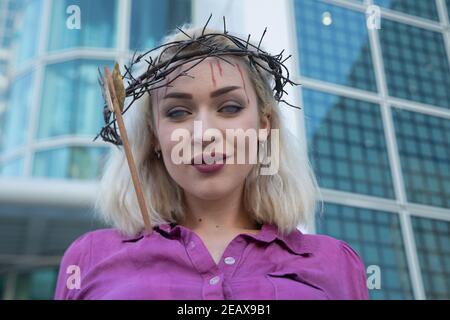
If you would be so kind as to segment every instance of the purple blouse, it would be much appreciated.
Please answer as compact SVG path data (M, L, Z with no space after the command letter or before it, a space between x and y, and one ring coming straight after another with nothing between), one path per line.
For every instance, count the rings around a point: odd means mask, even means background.
M155 227L152 234L141 233L133 237L125 237L117 229L102 229L89 232L76 239L66 251L61 262L55 294L55 299L142 299L189 300L212 299L220 300L311 299L368 299L365 267L357 253L346 243L328 236L304 234L297 229L286 236L281 236L274 224L264 224L258 234L239 234L227 246L220 261L217 265L200 237L189 228L173 223L166 223Z

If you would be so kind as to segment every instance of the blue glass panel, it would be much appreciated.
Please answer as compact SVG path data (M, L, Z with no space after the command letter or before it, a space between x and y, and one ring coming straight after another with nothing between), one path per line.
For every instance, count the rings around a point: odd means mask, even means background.
M404 13L421 17L434 20L439 20L436 4L435 0L375 0L374 3L381 6Z
M17 177L23 175L24 160L23 158L19 158L2 163L0 163L0 172L1 176L6 177Z
M442 34L437 32L427 30L388 20L383 20L379 33L389 94L395 97L416 101L446 108L450 108L450 68Z
M149 49L155 47L166 33L183 24L190 21L191 17L191 0L169 0L165 1L155 0L132 0L132 13L130 39L130 48L140 50Z
M0 60L0 76L6 77L7 73L7 68L8 66L6 61L2 60Z
M6 274L1 274L0 277L0 300L4 300L4 293L6 286Z
M34 160L33 176L53 178L65 178L86 180L98 178L102 168L107 150L106 148L82 147L75 147L67 148L55 149L37 152L35 155Z
M16 284L15 293L14 299L21 300L48 300L53 299L56 283L58 270L54 267L46 267L24 272L20 272L17 276Z
M108 48L115 47L117 42L117 32L118 18L117 1L113 0L59 0L57 1L52 1L51 22L48 44L48 50L50 51L75 47L97 47ZM72 5L78 6L80 14L80 29L72 28L68 28L67 23L72 26L75 18L74 11L67 12L69 6Z
M442 207L450 208L450 120L395 108L393 108L393 114L398 147L408 201Z
M297 37L301 74L308 77L370 91L377 91L368 37L365 14L314 0L294 0Z
M97 67L102 69L105 64L112 68L112 64L110 61L88 60L75 60L62 63L49 65L46 67L44 80L42 101L39 119L38 138L45 138L55 136L71 134L86 135L95 135L103 124L102 106L104 102L102 97L100 88L97 81L98 74Z
M412 221L416 243L417 251L426 295L427 299L450 299L450 222L424 218L412 217Z
M25 2L17 12L17 18L18 24L17 31L14 36L15 48L15 52L14 54L16 66L18 67L36 56L39 44L41 22L42 0L31 0Z
M24 129L29 126L29 117L31 110L34 91L33 88L34 72L31 72L14 80L12 84L8 103L6 105L6 111L2 118L0 151L5 152L24 145L26 142L28 131Z
M446 5L447 13L449 17L449 21L450 19L450 0L447 0L445 1Z
M399 219L397 214L380 211L326 203L324 212L322 216L316 216L317 233L330 235L334 237L345 241L360 254L367 268L372 265L377 265L380 269L381 276L380 289L370 288L369 292L371 299L413 299L413 295L412 291L404 246L401 233ZM372 276L369 272L367 276Z
M303 105L305 112L308 144L314 169L317 174L319 185L322 187L376 196L386 198L394 198L394 194L388 158L380 109L378 105L364 101L346 98L308 89L303 89Z

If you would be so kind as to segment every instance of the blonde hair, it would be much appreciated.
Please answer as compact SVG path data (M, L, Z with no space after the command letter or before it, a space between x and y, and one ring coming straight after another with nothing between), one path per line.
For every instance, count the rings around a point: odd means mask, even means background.
M256 92L260 117L266 114L270 115L270 129L279 129L279 157L278 172L272 175L260 175L260 163L254 165L245 181L243 200L245 208L250 212L258 223L275 223L282 234L288 234L300 225L307 226L311 221L316 209L316 200L320 193L318 185L307 155L297 138L290 133L281 119L281 115L277 101L274 99L271 87L272 76L260 68L256 73L245 57L235 57L245 64L248 73ZM150 96L146 92L127 112L124 116L130 143L146 199L152 225L181 221L184 216L183 191L171 177L166 169L163 161L155 157L154 152L158 142L155 129ZM133 235L139 232L144 226L125 155L122 149L113 148L110 153L100 183L97 200L95 205L97 213L106 223L111 225L126 235ZM177 30L164 38L163 43L186 40L188 35L194 38L200 36L203 28L193 28L188 25L180 27L186 34ZM211 37L208 44L223 48L235 48L235 44L226 37ZM215 30L205 29L204 34L221 33ZM267 139L267 148L271 150L270 139ZM165 51L164 55L169 57L174 53Z

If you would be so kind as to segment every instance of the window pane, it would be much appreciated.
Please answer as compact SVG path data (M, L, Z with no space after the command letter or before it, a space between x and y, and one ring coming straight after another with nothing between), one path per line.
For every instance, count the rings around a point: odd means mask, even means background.
M54 149L50 150L37 152L35 155L34 160L33 176L53 178L66 178L86 180L98 178L102 167L107 149L105 148L83 147L73 147L71 148Z
M84 233L92 230L107 227L92 216L93 212L90 208L85 208L81 207L72 209L58 207L54 207L55 209L51 211L47 210L50 214L55 214L54 218L48 219L47 221L45 234L40 239L39 254L55 256L62 255L72 242Z
M413 299L411 286L404 246L402 238L398 216L394 213L351 207L328 203L326 203L324 213L322 217L316 216L317 232L330 235L334 237L345 241L360 254L365 264L366 268L371 265L375 265L380 268L381 278L381 289L370 289L369 292L371 299Z
M402 169L408 201L442 207L450 208L450 122L448 119L440 118L400 109L393 108L393 114L396 134Z
M12 150L25 144L28 131L23 129L28 127L29 119L34 91L33 88L34 73L29 73L13 81L11 89L9 101L6 104L6 109L5 113L2 117L1 138L1 143L0 150L3 152Z
M90 135L95 135L103 124L102 108L103 104L103 100L97 80L98 74L97 67L103 68L105 64L112 68L112 63L108 61L82 60L77 60L57 64L53 64L46 67L44 80L43 93L38 133L38 138L44 138L69 134Z
M4 300L4 294L6 286L6 279L7 275L4 273L2 274L0 274L0 300Z
M14 28L14 23L17 18L16 13L16 7L18 7L22 4L14 1L7 1L2 8L2 12L5 12L1 20L0 18L0 29L3 30L0 39L0 47L5 48L9 48L11 44L11 41L14 35L13 26ZM0 297L1 299L1 294Z
M23 158L19 158L14 160L3 163L0 164L0 172L1 176L8 177L15 177L23 175L23 172L24 162Z
M450 222L416 217L412 217L412 221L423 281L427 299L450 299Z
M435 20L439 20L436 4L434 0L401 0L402 1L394 0L375 0L374 3L381 6L394 10L408 14L430 19Z
M450 68L446 53L442 34L440 33L419 28L388 20L383 20L379 33L389 94L392 96L447 108L450 108Z
M59 0L57 1L52 1L51 20L50 32L48 46L49 51L77 47L95 47L110 48L116 46L117 36L117 1L113 0ZM79 6L80 12L80 20L81 22L80 29L68 29L66 22L73 26L74 20L70 17L75 17L73 11L66 12L67 8L72 5Z
M25 1L18 12L16 18L18 22L17 30L14 41L16 47L14 56L16 65L19 66L30 59L34 58L38 49L41 20L42 2L41 0L32 0L28 1Z
M5 77L6 77L8 69L8 66L7 61L3 60L0 60L0 76Z
M350 86L370 91L376 91L376 85L366 25L365 14L347 9L327 4L314 0L294 0L295 10L297 37L301 74L305 76L339 84Z
M308 144L314 169L317 174L319 183L321 187L376 196L386 198L394 198L394 194L380 110L378 105L358 100L346 98L308 89L303 89L303 104L305 112L305 118Z
M178 26L190 21L191 17L191 0L170 0L166 1L154 0L132 0L132 14L130 40L130 48L139 50L148 49L155 47L166 33Z
M450 0L446 0L446 5L447 13L449 17L450 20Z
M22 272L18 274L17 279L15 297L13 298L20 300L41 300L43 299L48 300L53 299L56 284L57 272L57 268L53 267L47 267L45 268L41 268L27 272Z

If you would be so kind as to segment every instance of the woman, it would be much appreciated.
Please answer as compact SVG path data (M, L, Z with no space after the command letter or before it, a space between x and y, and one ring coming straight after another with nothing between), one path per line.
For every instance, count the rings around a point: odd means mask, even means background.
M131 146L149 208L154 232L146 233L124 154L121 150L113 150L102 179L97 206L103 218L115 228L87 232L72 243L62 258L55 299L368 299L363 261L345 242L327 236L303 234L297 227L311 222L318 194L318 187L307 157L283 124L279 107L273 97L269 73L249 67L246 57L230 56L226 60L211 56L199 63L188 62L168 78L166 84L139 99L125 117ZM250 162L251 141L237 146L234 139L226 139L227 130L238 132L265 132L268 136L258 135L257 149L276 171L261 175L264 161ZM218 31L195 29L186 29L166 37L165 43L198 36L202 31L206 34ZM175 160L179 147L194 147L187 164ZM212 45L222 48L235 46L226 37L214 37ZM189 140L181 141L173 139L174 132L184 132ZM205 152L212 143L222 148L220 152ZM205 139L205 132L215 128L214 139ZM188 76L174 78L190 67ZM238 162L238 153L244 154L245 161Z

